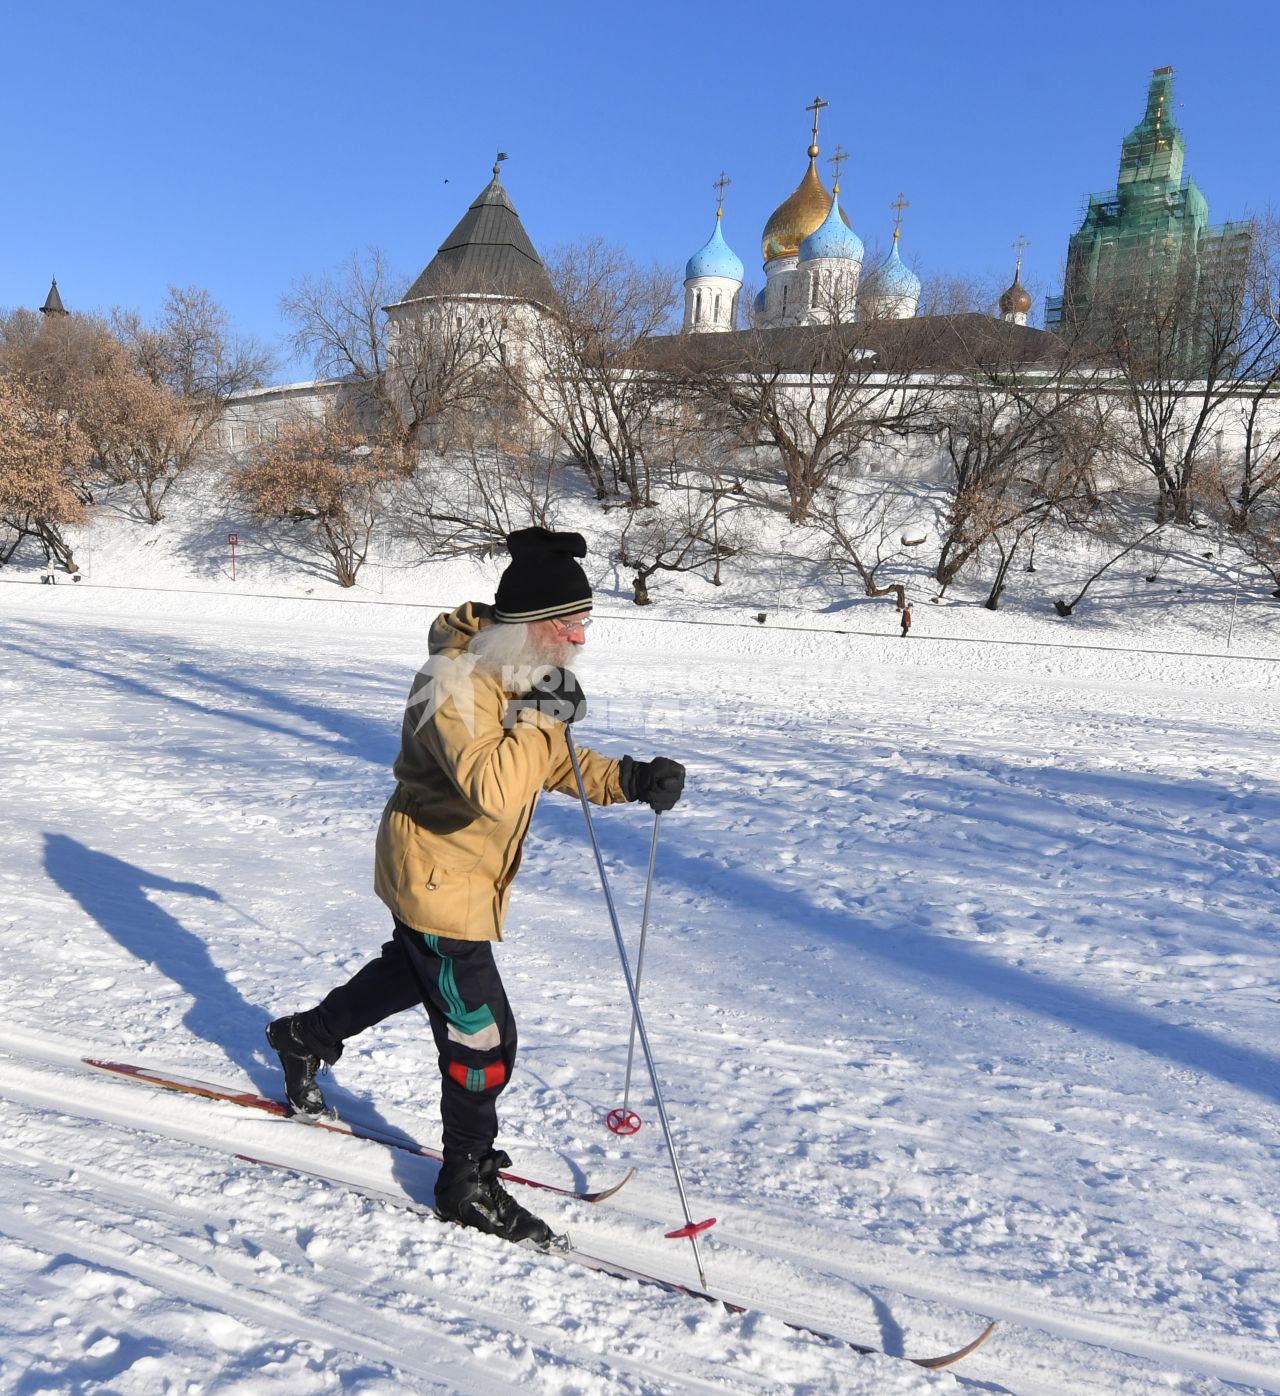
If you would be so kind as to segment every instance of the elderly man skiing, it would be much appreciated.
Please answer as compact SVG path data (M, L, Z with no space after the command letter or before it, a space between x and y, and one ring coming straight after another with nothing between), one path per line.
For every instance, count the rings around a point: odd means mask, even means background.
M376 844L375 890L392 912L395 930L379 955L312 1009L272 1021L266 1033L284 1068L288 1099L296 1112L313 1116L327 1112L315 1072L339 1059L346 1040L397 1012L423 1004L431 1022L440 1067L443 1161L434 1192L439 1216L504 1238L545 1248L553 1239L551 1229L507 1195L498 1176L511 1160L496 1147L497 1098L511 1077L518 1045L515 1024L491 948L501 932L524 839L542 790L578 794L564 729L585 711L585 697L568 664L585 639L593 595L578 560L587 554L581 535L530 528L509 535L510 563L499 581L494 606L473 602L438 617L429 631L429 657L410 692L394 774L397 783L382 816ZM658 811L672 808L683 791L685 769L673 760L612 759L579 749L585 795L597 805L642 800Z

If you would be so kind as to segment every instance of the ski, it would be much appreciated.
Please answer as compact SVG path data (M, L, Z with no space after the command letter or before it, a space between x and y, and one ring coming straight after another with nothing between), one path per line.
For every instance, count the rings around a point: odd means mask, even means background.
M768 1310L748 1306L722 1297L711 1292L596 1256L579 1248L567 1237L559 1237L561 1243L539 1252L602 1274L719 1306L728 1313L741 1316L768 1315ZM405 1195L331 1175L320 1170L237 1153L237 1159L249 1164L319 1181L333 1187L349 1190L375 1202L430 1218L445 1225L456 1225L439 1217L432 1208ZM997 1326L993 1320L976 1338L957 1350L935 1357L897 1359L928 1369L940 1369L951 1366L971 1354L987 1340ZM859 1343L808 1325L772 1315L795 1332L851 1350L860 1355L890 1355L875 1347Z
M345 1120L306 1116L297 1113L286 1103L256 1094L177 1075L163 1073L136 1065L86 1057L81 1059L85 1066L126 1079L173 1091L225 1102L317 1128L370 1141L439 1163L443 1158L439 1151L393 1135L376 1127ZM632 1167L618 1183L599 1191L579 1191L506 1171L499 1173L504 1181L553 1193L595 1205L615 1196L635 1174Z

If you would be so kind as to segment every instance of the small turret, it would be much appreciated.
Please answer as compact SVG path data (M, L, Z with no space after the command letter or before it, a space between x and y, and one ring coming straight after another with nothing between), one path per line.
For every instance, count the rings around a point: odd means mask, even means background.
M724 190L730 182L722 171L715 185L718 197L716 220L712 235L704 245L687 263L684 282L685 294L684 333L725 332L736 328L738 298L743 284L744 265L724 240L722 226Z
M1000 295L999 304L1000 318L1006 323L1025 325L1032 303L1032 298L1020 281L1022 253L1028 243L1022 237L1013 245L1017 253L1017 258L1013 283Z
M63 303L57 287L56 276L52 280L50 289L44 303L40 308L41 313L48 316L60 316L69 314Z
M859 319L902 319L915 317L922 290L921 280L901 261L898 250L900 237L902 211L911 204L900 194L898 199L891 207L896 210L896 220L890 254L868 277L863 294L859 301Z
M824 221L800 243L794 280L808 309L804 319L809 323L853 322L857 292L865 251L862 241L850 227L839 202L839 166L847 157L838 145L831 161L836 171L830 208Z

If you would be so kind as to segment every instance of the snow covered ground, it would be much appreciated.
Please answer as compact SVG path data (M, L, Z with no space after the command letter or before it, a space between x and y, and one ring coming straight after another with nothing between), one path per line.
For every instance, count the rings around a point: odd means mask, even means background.
M1280 786L1275 750L1280 645L1270 610L1257 605L1225 655L1226 595L1155 632L1152 608L1096 609L1082 624L923 602L907 642L884 609L825 613L815 623L884 634L819 634L767 625L696 626L691 604L645 615L610 598L591 634L583 741L611 753L673 753L690 767L688 800L664 821L643 995L695 1213L721 1219L703 1243L710 1285L776 1317L748 1320L506 1247L323 1184L238 1161L239 1153L305 1163L429 1199L432 1167L369 1145L83 1072L82 1054L142 1060L208 1079L278 1092L261 1030L272 1015L306 1006L376 951L390 922L370 889L372 844L408 683L421 658L429 609L233 596L208 577L204 594L108 589L130 578L100 566L85 586L0 585L0 1289L0 1390L7 1393L824 1392L1206 1393L1280 1391L1280 1066L1275 922ZM535 820L500 961L521 1027L521 1065L503 1103L504 1141L522 1172L599 1187L636 1165L638 1178L602 1207L526 1197L588 1248L693 1279L687 1245L661 1239L680 1213L656 1123L620 1141L600 1121L621 1099L630 1018L579 809L551 796ZM409 1013L354 1041L326 1088L343 1113L436 1143L434 1061L424 1016ZM596 821L627 928L637 927L651 817L623 807ZM820 1344L783 1326L797 1318L899 1354L945 1352L975 1335L989 1316L1001 1324L986 1347L946 1374ZM486 579L454 568L420 583L427 601L461 600Z

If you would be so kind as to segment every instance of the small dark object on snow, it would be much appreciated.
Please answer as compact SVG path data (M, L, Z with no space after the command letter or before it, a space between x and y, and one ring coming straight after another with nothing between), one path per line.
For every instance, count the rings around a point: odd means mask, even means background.
M295 1031L294 1017L290 1016L273 1021L266 1028L267 1041L279 1056L285 1076L286 1095L290 1105L300 1114L311 1117L320 1116L332 1117L315 1078L320 1065L320 1058L308 1052Z
M767 618L767 613L762 612L755 615L755 619L757 623L764 624Z

